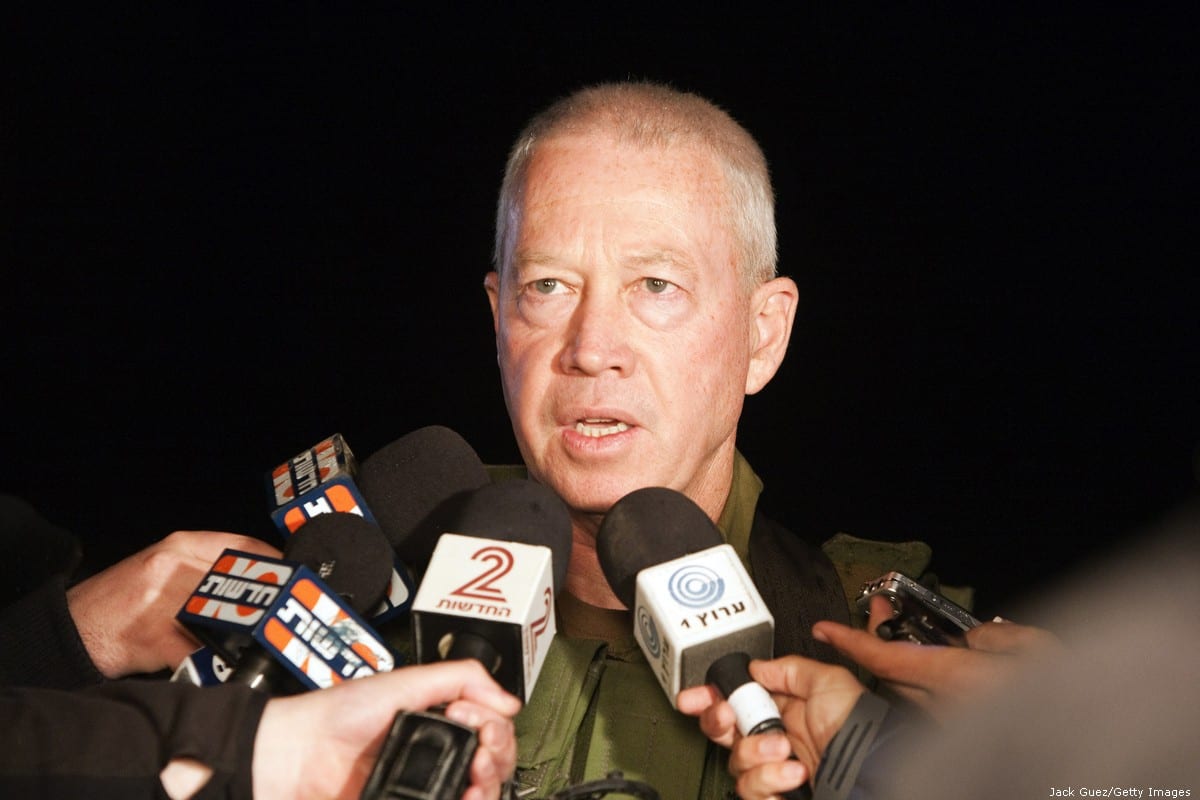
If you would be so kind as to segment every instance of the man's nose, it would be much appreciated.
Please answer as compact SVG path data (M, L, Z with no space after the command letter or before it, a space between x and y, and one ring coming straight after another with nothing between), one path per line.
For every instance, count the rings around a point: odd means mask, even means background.
M569 373L597 376L611 369L625 376L633 368L634 354L629 341L630 323L620 298L592 292L585 294L572 316L567 341L561 356L563 370Z

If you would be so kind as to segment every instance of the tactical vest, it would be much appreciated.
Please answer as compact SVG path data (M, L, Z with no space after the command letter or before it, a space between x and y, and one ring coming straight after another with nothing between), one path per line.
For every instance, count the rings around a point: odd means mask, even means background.
M630 634L628 640L614 643L557 636L552 643L533 698L516 718L518 744L517 797L546 797L564 787L598 779L617 769L628 779L650 783L665 800L721 800L732 795L734 782L726 767L728 752L705 739L696 721L673 708ZM750 536L749 559L752 576L775 620L775 654L794 653L832 663L842 663L835 651L810 637L811 625L822 618L850 623L849 606L841 575L825 553L757 513ZM924 559L908 545L885 545L894 569L897 555L909 555L909 569ZM854 537L838 538L840 555L852 555ZM857 565L877 576L886 565Z

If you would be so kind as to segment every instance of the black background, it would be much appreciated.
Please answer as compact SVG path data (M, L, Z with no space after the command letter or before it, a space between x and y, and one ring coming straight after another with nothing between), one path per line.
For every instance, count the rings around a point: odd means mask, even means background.
M789 356L774 383L748 402L739 444L768 484L767 506L816 538L842 530L873 538L929 540L943 578L978 585L983 612L1121 539L1195 491L1200 421L1196 280L1195 27L1168 10L971 11L905 4L762 12L748 4L703 17L614 4L490 11L311 2L306 4L154 4L134 10L25 9L8 17L4 53L2 188L5 452L0 484L84 537L91 570L179 528L232 529L272 539L262 481L267 469L338 430L361 458L423 424L453 426L490 462L517 458L499 387L482 276L489 266L495 195L508 146L527 116L581 84L625 77L657 79L713 98L760 139L776 180L781 270L800 284L801 304Z

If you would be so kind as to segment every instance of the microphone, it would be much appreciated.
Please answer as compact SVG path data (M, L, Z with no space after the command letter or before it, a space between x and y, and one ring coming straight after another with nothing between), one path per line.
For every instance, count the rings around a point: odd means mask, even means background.
M737 652L751 658L770 658L773 651L773 618L736 554L704 512L684 494L666 488L652 487L633 491L613 505L597 532L597 552L601 568L620 601L634 612L635 637L673 706L681 689L715 682L709 670L726 655ZM762 723L757 720L748 724L749 731ZM721 667L714 676L724 679Z
M749 677L749 659L773 657L773 618L733 548L727 544L707 514L685 495L667 488L651 487L634 491L615 503L603 520L597 534L597 552L601 568L619 600L635 612L635 637L673 707L681 689L713 684L734 709L739 732L745 735L785 730L777 708L768 692ZM801 800L812 796L805 786L782 794L788 800Z
M250 634L292 576L296 560L328 564L328 554L305 552L306 545L327 540L317 536L293 537L311 519L327 514L350 513L368 520L375 519L363 494L375 501L386 526L382 530L392 548L412 536L424 519L445 499L487 483L487 472L476 454L459 435L446 427L433 426L409 433L359 464L341 434L335 434L277 467L266 475L275 523L290 543L286 545L291 562L231 551L219 560L177 616L204 644L179 666L172 679L206 686L223 682L252 638ZM394 553L380 555L377 533L337 548L343 554L362 553L368 563L384 564L390 557L395 565L387 594L371 619L376 626L408 610L415 588L409 571ZM336 587L341 594L356 591L377 581L352 578ZM354 484L359 475L361 483L371 489L365 493ZM363 613L368 609L359 602L354 609Z
M472 490L489 482L486 469L472 448L454 430L441 426L428 426L407 434L373 454L360 465L342 436L337 433L275 468L267 477L274 509L272 519L286 537L317 515L340 511L357 514L380 525L393 548L394 571L384 603L372 613L373 622L380 623L393 619L409 609L415 586L408 565L424 565L429 553L407 552L404 544L446 499L459 492Z
M412 569L423 573L441 533L450 529L449 520L467 494L491 483L485 467L473 449L458 433L444 426L428 426L413 431L374 453L362 463L359 479L363 495L368 498L376 517L400 559Z
M706 674L705 682L714 686L734 709L739 732L745 736L772 731L787 732L777 708L769 693L750 676L748 668L750 657L746 652L735 651L720 657L712 663Z
M446 512L447 532L440 535L412 607L414 646L417 663L468 657L479 659L505 690L527 701L555 632L554 595L563 583L571 547L571 522L565 505L549 488L528 480L509 480L481 487L453 504Z
M359 516L372 523L378 522L355 481L359 473L359 464L341 434L335 434L278 466L267 475L268 493L273 504L271 518L286 539L315 517L331 513L347 513ZM388 587L378 606L371 611L372 620L380 624L396 617L408 609L414 588L412 578L404 564L393 554L394 567Z
M555 631L554 593L563 583L571 545L571 525L566 507L550 489L530 481L514 480L486 485L440 505L437 514L415 529L410 552L433 550L412 608L414 647L418 663L461 658L477 658L505 690L527 701ZM457 800L467 788L470 763L477 746L477 733L433 711L398 713L360 800L386 800L399 797Z
M355 484L358 469L355 457L340 433L336 433L278 466L267 475L268 494L272 504L271 519L285 537L293 533L309 520L320 514L337 511L357 514L375 522Z
M350 513L329 513L314 518L293 534L284 551L285 557L301 563L278 597L251 633L258 646L241 658L226 682L243 683L254 688L281 689L280 664L306 689L324 688L348 679L390 670L396 662L390 650L359 614L377 605L391 578L391 548L377 526Z
M228 669L228 665L237 663L242 653L253 642L252 632L278 598L282 589L292 578L298 564L281 559L226 548L218 557L179 611L175 617L204 645L188 659L198 658L202 662L193 668L199 673L195 681L205 682L208 670L202 665L209 657L205 651L214 653ZM186 661L179 669L189 672ZM214 678L223 674L214 670Z
M207 686L220 685L226 681L231 669L223 657L212 646L204 645L193 652L181 662L171 676L170 681L186 683L197 686Z
M234 669L226 680L273 692L287 690L289 672L303 689L323 688L348 679L390 670L396 661L392 653L359 614L377 604L389 581L391 548L376 525L349 513L322 514L302 526L287 543L284 559L270 559L230 550L225 551L177 616L206 641L209 627L251 642L240 649Z

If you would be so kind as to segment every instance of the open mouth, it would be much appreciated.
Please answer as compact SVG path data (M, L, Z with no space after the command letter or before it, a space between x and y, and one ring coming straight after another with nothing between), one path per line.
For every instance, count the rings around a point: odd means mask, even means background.
M629 430L629 424L613 419L604 419L588 418L576 421L575 431L580 434L592 438L599 438L620 433Z

